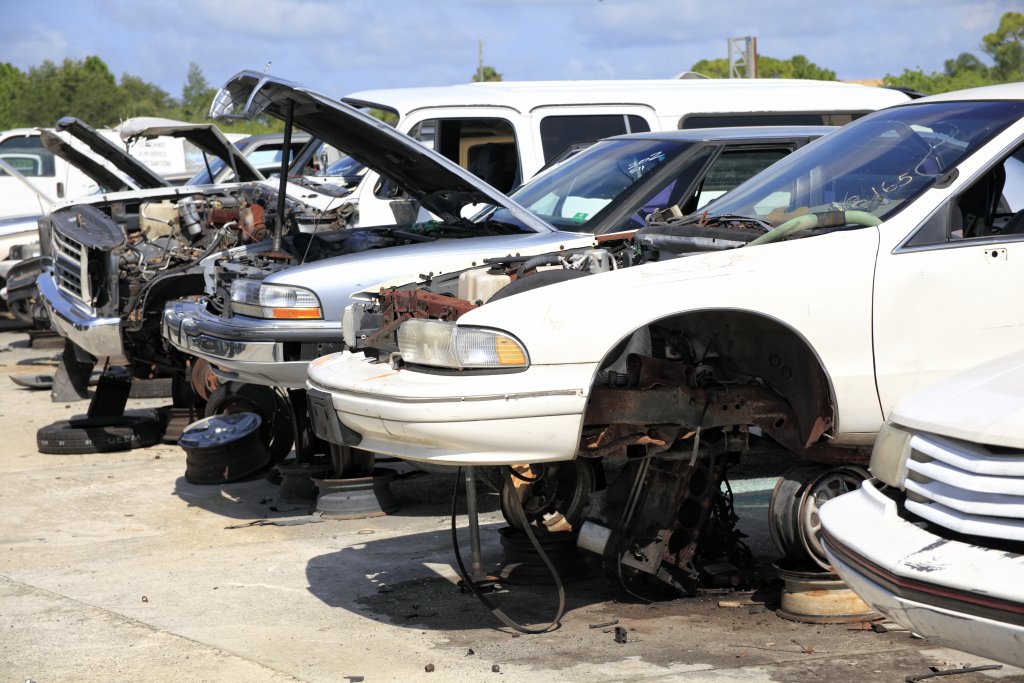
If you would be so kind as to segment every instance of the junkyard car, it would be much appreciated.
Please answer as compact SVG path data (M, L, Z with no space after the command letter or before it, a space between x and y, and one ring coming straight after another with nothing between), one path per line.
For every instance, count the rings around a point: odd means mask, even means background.
M690 587L700 574L694 560L705 549L702 533L711 518L726 524L730 508L712 504L733 455L746 450L750 432L770 439L804 459L832 465L863 462L884 416L901 397L984 359L1020 348L1024 342L1024 272L1012 264L1024 255L1024 195L1005 184L1006 168L1019 166L1024 132L1024 85L1014 84L931 97L871 114L793 154L691 217L664 226L665 237L681 227L734 235L716 251L615 270L486 303L453 320L408 319L397 331L398 354L333 354L310 363L308 388L317 421L330 420L322 432L351 446L444 465L534 464L543 481L544 471L592 471L600 458L619 458L627 464L602 495L590 498L580 529L580 544L600 553L618 576L648 575L675 587ZM807 547L816 531L815 494L804 508L775 507L785 532Z
M828 502L821 508L822 542L833 569L873 608L929 640L1019 666L1024 666L1024 584L1024 366L1024 353L1017 352L917 393L899 404L877 437L871 460L871 478L859 489Z
M339 346L342 313L355 293L379 281L408 282L427 270L437 275L467 268L495 255L510 254L526 257L553 251L591 247L607 234L638 230L653 211L673 207L688 214L813 139L833 129L824 127L778 127L688 130L620 136L599 143L525 185L511 197L554 227L541 230L523 223L506 208L493 205L454 231L434 224L412 226L409 230L421 235L420 243L340 256L283 269L264 278L261 286L310 291L319 303L319 315L310 320L273 318L243 299L247 287L260 288L259 280L239 279L231 263L216 267L216 290L232 295L171 304L165 318L170 343L215 365L221 375L246 382L296 388L304 388L309 360ZM387 246L388 228L350 232L347 239L371 246Z
M238 178L251 184L175 188L141 164L104 140L97 139L91 148L135 178L145 173L154 176L147 189L98 194L85 200L58 205L39 225L45 268L36 283L54 328L92 356L118 356L126 353L141 364L152 363L152 337L147 335L146 302L153 296L183 296L202 289L202 280L180 270L201 256L264 229L263 205L274 192L258 183L264 177L211 124L185 124L178 133L214 158L222 158L235 169ZM60 121L83 137L89 137L87 127L73 118ZM129 334L127 343L122 342L122 315Z

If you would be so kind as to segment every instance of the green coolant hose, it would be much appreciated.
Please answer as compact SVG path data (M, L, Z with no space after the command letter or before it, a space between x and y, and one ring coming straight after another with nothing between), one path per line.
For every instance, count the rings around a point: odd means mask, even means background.
M854 210L846 211L839 210L807 214L788 220L748 243L747 246L771 243L782 239L794 233L804 230L817 227L838 227L849 224L853 224L871 227L879 225L882 221L877 216L865 211Z

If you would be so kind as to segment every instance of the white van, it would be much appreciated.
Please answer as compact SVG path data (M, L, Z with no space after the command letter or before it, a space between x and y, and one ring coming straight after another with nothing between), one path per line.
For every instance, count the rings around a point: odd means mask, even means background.
M836 82L774 79L668 79L640 80L493 82L446 86L363 91L350 94L342 100L354 106L385 112L398 128L471 171L503 193L522 183L572 144L625 133L677 129L761 125L842 125L872 111L909 100L907 95L895 90ZM359 226L371 226L395 222L388 203L390 186L370 172L351 197L359 204Z

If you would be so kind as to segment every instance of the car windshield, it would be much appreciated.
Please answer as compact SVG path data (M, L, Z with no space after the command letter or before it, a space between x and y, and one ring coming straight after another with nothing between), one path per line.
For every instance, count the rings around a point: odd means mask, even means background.
M225 162L219 158L211 158L207 155L208 167L204 164L203 168L185 183L187 185L206 185L213 184L213 180L225 166Z
M348 179L357 179L361 177L367 168L363 164L349 156L342 156L340 159L330 164L324 172L317 173L318 176L335 177L342 177Z
M646 183L648 179L692 146L693 142L635 138L631 139L611 139L600 142L559 164L529 182L512 195L513 199L558 229L575 232L591 232L602 217L614 210L631 195L632 190ZM511 223L515 222L504 208L497 208L487 216L492 220Z
M941 176L1024 114L1024 103L1005 101L975 101L971 102L940 102L905 105L877 112L852 123L793 154L706 207L709 216L732 215L758 218L775 226L804 213L836 210L868 212L883 220L928 188Z

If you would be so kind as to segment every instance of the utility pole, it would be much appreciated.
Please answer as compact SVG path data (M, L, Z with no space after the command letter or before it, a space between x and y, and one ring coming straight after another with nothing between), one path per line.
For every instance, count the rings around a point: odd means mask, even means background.
M477 82L483 82L484 78L483 46L483 42L482 38L478 38L478 57Z
M756 43L756 37L748 36L728 39L728 56L729 78L756 78L756 62L757 58Z

